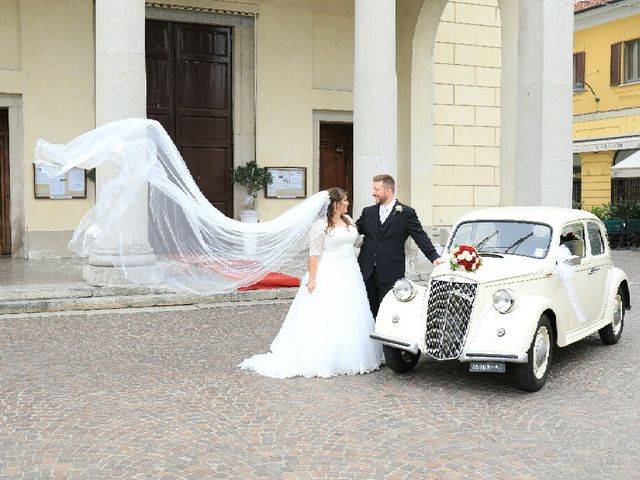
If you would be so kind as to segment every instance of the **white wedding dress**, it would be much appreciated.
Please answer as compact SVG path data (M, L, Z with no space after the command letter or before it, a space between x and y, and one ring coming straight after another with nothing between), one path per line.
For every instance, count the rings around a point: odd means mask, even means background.
M310 236L310 255L320 255L316 276L316 287L313 293L309 293L306 287L308 272L304 277L300 288L276 337L271 344L270 353L256 355L242 362L239 367L270 377L283 378L299 376L310 377L327 377L344 374L359 374L373 371L379 367L383 359L382 347L368 337L369 333L374 330L374 320L370 310L365 287L355 255L354 245L358 236L356 226L336 227L325 233L326 220L320 220L313 225Z

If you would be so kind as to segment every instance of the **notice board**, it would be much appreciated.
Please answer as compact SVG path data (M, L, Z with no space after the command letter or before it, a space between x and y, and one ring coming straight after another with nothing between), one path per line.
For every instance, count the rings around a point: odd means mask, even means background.
M50 178L46 174L42 168L34 165L34 192L35 198L65 199L76 198L86 198L86 170L79 168L73 168L61 176Z

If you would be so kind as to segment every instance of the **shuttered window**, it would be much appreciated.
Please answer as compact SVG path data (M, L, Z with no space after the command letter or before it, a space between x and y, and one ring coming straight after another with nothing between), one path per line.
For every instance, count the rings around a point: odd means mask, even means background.
M640 82L640 39L636 39L624 43L624 83Z
M578 52L573 54L573 90L584 90L585 63L585 52Z
M621 82L621 67L621 43L611 44L611 51L610 74L610 85L619 85Z

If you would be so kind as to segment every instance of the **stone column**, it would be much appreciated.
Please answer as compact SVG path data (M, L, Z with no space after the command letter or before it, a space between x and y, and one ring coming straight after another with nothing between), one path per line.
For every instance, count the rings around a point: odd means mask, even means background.
M573 3L565 0L521 0L519 14L518 62L514 167L501 171L502 192L505 196L501 204L558 206L570 208L572 195L572 79ZM503 117L503 123L514 120Z
M145 28L145 9L144 0L95 0L96 46L96 122L98 126L112 121L133 117L146 118ZM147 188L139 191L122 219L118 230L111 233L89 256L89 263L84 268L84 280L91 285L115 285L128 283L121 265L125 266L128 275L135 274L137 278L145 278L150 283L157 283L160 279L155 256L148 240L147 225ZM111 165L97 167L97 195L99 200L103 186L118 175L118 169Z
M385 173L397 177L397 90L396 67L396 9L395 0L355 0L355 37L353 98L354 102L354 184L353 213L357 219L363 207L372 204L371 189L371 180L374 175Z

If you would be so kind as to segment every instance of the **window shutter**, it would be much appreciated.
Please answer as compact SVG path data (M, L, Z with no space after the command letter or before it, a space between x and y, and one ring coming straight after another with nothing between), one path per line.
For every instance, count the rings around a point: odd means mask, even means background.
M574 85L578 85L582 86L584 82L585 74L585 52L579 52L575 54L576 58L576 67L575 74Z
M610 76L610 85L620 85L621 81L621 49L622 43L611 44L611 53Z

